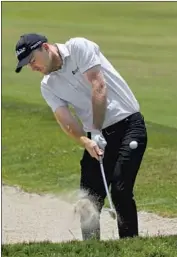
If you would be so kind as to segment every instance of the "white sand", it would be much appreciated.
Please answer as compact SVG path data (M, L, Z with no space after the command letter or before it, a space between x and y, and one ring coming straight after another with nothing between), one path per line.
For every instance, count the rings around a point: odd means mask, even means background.
M48 240L54 242L68 241L74 239L81 240L81 235L79 219L78 216L74 217L73 209L73 205L70 201L62 200L63 198L50 195L42 195L24 193L17 188L5 186L2 186L2 243L10 243ZM138 213L140 235L144 236L177 234L177 218L170 219L168 218L163 218L154 214L143 212ZM116 221L112 220L107 211L104 208L101 215L101 239L105 240L108 239L114 239L118 238Z

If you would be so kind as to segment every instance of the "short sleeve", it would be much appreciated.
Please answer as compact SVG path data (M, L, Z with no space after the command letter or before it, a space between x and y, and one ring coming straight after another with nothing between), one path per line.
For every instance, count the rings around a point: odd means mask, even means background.
M41 93L43 97L47 103L51 108L54 113L58 107L68 106L68 103L57 96L51 91L42 84L41 87Z
M94 66L101 65L99 54L100 54L99 47L97 44L84 38L75 38L74 42L73 43L74 56L79 69L83 73Z

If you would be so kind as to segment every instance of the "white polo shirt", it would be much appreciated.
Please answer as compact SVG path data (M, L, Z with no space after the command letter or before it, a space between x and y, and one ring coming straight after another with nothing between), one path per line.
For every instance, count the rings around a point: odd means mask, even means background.
M104 76L107 89L107 106L103 128L105 128L121 120L134 113L139 111L139 105L135 97L125 81L100 51L99 46L95 43L84 38L72 38L64 44L56 44L59 50L63 60L63 66L57 71L53 72L48 75L45 75L41 82L41 92L48 105L49 105L54 113L59 106L72 106L74 109L76 114L82 122L85 132L90 132L94 131L93 126L92 101L92 87L87 81L84 76L83 73L92 67L99 65Z

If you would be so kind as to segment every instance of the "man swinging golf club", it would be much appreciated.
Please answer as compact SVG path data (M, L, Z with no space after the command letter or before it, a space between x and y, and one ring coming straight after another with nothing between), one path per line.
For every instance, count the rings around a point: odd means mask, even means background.
M18 61L16 72L20 72L23 66L27 65L34 71L38 71L44 74L41 84L41 93L47 103L51 108L55 116L57 121L66 134L72 137L85 148L82 160L80 161L81 169L81 175L80 188L89 191L89 197L94 203L100 213L106 196L105 184L100 169L99 156L104 156L102 160L104 168L105 176L108 187L111 186L111 196L117 215L118 230L120 238L138 236L138 226L136 205L133 194L133 190L136 176L141 164L146 147L147 141L147 134L144 119L140 111L139 105L135 97L125 81L101 52L99 46L95 43L85 38L72 38L63 44L58 43L54 44L48 43L47 37L37 34L26 34L21 36L16 46L16 53ZM83 239L88 239L92 237L100 238L100 225L98 221L92 230L86 229L82 226L82 218L81 225ZM82 125L78 121L70 112L69 106L72 106ZM131 141L135 141L139 144L136 149L132 149L129 145Z

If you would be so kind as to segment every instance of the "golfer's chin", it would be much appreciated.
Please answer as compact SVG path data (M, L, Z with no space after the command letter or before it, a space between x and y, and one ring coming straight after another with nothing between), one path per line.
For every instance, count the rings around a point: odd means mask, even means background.
M44 75L47 75L51 72L47 72L49 71L43 69L42 71L42 69L37 71L41 73Z
M45 69L41 70L40 72L45 75L49 75L52 71Z

